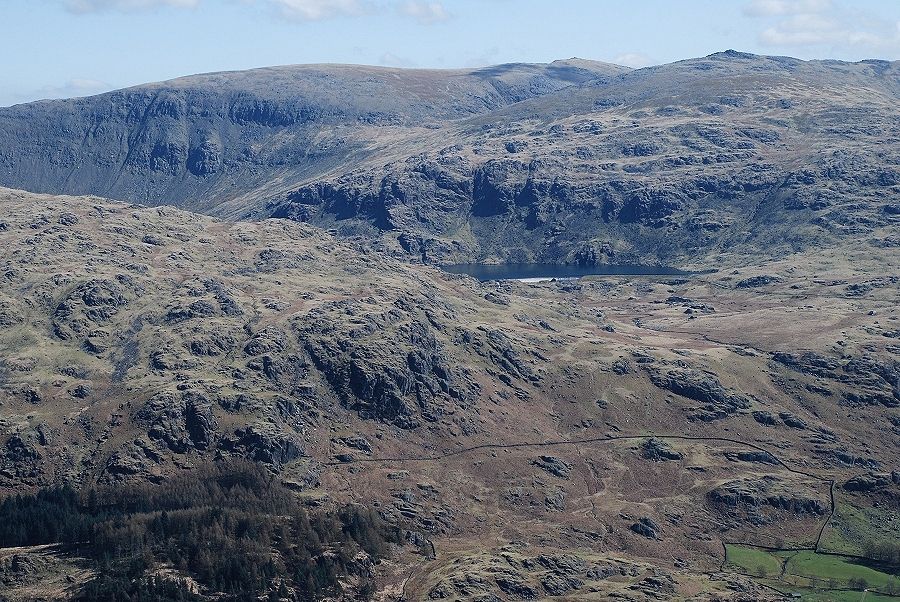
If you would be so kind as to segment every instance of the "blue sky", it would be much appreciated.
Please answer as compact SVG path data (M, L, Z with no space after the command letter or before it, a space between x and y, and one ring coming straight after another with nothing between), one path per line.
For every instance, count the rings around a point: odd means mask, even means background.
M456 0L0 0L0 22L4 25L0 43L0 106L44 98L78 96L194 73L283 64L323 62L358 63L410 67L463 67L519 61L540 62L576 56L639 67L703 55L730 48L757 53L850 60L867 58L900 59L900 0Z

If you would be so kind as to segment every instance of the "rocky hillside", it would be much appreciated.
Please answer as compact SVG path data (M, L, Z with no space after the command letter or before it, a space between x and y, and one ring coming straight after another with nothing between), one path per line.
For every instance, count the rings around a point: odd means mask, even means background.
M95 198L43 197L4 191L2 203L6 217L1 223L3 288L0 298L0 402L4 407L3 431L13 433L0 456L0 488L44 485L63 479L108 481L128 477L157 478L182 464L166 458L191 455L248 457L277 469L329 445L328 430L354 416L403 432L418 430L435 443L452 431L479 431L478 401L498 386L516 387L541 380L531 354L513 332L463 323L462 317L492 303L464 289L447 292L448 279L432 269L415 268L344 245L318 229L284 220L226 223L169 208L154 209L123 205ZM343 441L349 449L363 445L350 435Z
M311 506L366 503L391 525L402 525L409 543L370 575L384 599L504 600L623 595L632 599L765 599L769 595L749 578L760 565L724 567L723 545L747 544L875 558L900 538L896 438L900 431L898 254L861 242L686 278L619 277L541 284L488 284L387 257L365 245L344 241L312 226L279 219L232 223L171 208L151 208L90 197L54 197L2 189L0 200L0 494L30 492L59 483L124 490L194 474L209 463L253 462ZM65 549L0 549L0 579L24 599L33 598L50 571L60 587L76 588L59 572L89 578ZM878 592L890 591L887 573L872 571L880 581Z
M900 65L876 61L859 63L811 62L727 52L703 58L629 72L607 82L570 88L451 125L452 133L442 145L387 164L368 167L310 183L271 201L257 215L271 214L326 224L351 232L356 221L373 224L388 248L397 248L436 261L547 261L585 264L619 262L715 263L724 251L772 257L806 248L864 239L877 246L897 245L896 236L885 241L877 229L899 224L900 169L898 95L900 91Z
M42 192L89 194L153 204L169 203L214 213L226 213L223 203L236 200L238 213L268 196L266 189L282 190L334 171L341 172L377 155L384 156L392 143L431 136L446 123L489 112L529 98L588 81L604 81L628 70L623 67L574 59L546 64L514 64L471 70L410 70L338 65L303 65L201 75L127 89L86 99L47 101L0 109L0 184Z
M78 100L45 102L0 109L0 184L44 192L91 193L150 204L169 204L229 218L285 217L332 228L346 236L362 235L389 250L429 261L498 261L718 263L725 252L770 256L855 239L883 248L898 244L895 236L882 233L898 225L900 65L882 61L847 63L758 56L731 51L637 71L578 59L542 65L507 65L471 71L426 71L337 66L290 67L190 77Z

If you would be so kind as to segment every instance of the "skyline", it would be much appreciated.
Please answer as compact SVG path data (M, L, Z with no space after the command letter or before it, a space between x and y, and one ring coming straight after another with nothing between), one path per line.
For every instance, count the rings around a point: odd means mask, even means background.
M46 98L81 96L197 73L301 63L348 63L404 67L459 68L511 62L543 62L576 57L640 67L703 56L730 48L760 54L793 56L801 59L900 60L900 3L883 0L736 0L728 2L697 0L677 4L654 0L626 7L619 3L565 0L552 4L536 0L44 0L7 0L0 9L8 30L0 43L0 48L8 58L0 68L0 107Z

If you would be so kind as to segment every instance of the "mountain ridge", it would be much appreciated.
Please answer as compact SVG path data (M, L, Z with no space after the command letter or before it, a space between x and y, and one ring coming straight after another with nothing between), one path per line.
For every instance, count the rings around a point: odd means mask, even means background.
M295 66L191 76L88 98L0 109L0 184L49 193L94 194L148 204L168 204L230 219L258 219L273 215L311 222L349 237L360 236L390 252L437 263L478 261L613 262L643 261L682 264L695 259L710 264L725 248L755 255L788 252L772 242L791 239L793 245L836 244L847 234L872 234L897 221L890 196L900 181L896 151L900 73L897 62L808 61L729 51L636 70L578 59L546 64L515 64L451 71L342 66Z

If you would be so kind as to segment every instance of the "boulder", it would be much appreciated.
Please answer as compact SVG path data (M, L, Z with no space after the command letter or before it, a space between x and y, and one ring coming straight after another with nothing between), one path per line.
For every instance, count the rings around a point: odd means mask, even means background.
M532 464L559 478L568 479L572 466L567 462L555 456L542 455L537 459L531 462Z
M642 457L649 460L656 461L675 461L683 459L683 455L671 448L669 444L662 440L652 437L644 442L641 447L642 453Z
M766 426L774 426L781 423L776 416L770 412L766 411L753 411L752 416L756 422Z
M885 489L896 482L892 478L892 474L885 474L871 473L866 475L858 475L846 481L842 486L844 490L852 492L870 492Z
M772 476L756 478L750 477L726 482L707 493L706 499L711 506L723 513L740 515L750 513L764 522L774 520L776 515L785 513L797 516L809 515L818 516L825 514L827 509L822 500L805 493L794 485Z
M660 539L659 532L659 526L654 520L648 517L643 517L629 527L631 531L650 539Z
M781 279L776 276L768 275L759 275L740 280L735 284L736 288L744 289L760 287L769 285L779 281Z
M658 387L666 389L684 397L697 401L704 404L690 417L706 421L714 420L726 417L751 406L750 400L742 395L728 391L721 384L716 376L696 370L680 368L664 371L650 368L649 372L652 383Z

